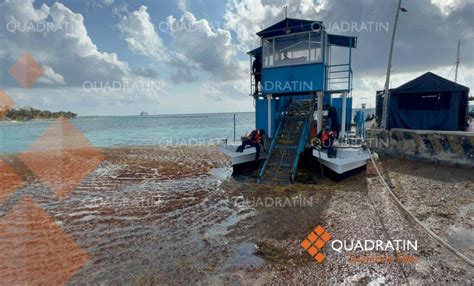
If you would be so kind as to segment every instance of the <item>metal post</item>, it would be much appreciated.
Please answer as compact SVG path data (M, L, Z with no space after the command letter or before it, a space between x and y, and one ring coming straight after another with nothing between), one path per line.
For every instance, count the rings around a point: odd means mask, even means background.
M253 93L253 69L252 56L250 56L250 67L249 65L250 69L250 95L253 95L254 91Z
M233 137L235 143L236 141L236 115L234 112L233 117Z
M339 138L340 142L345 137L346 125L346 118L347 100L347 92L343 92L342 95L342 107L341 126L341 130Z
M461 41L459 38L458 42L457 53L457 57L455 65L455 81L457 84L458 76L458 72L460 61L460 49Z
M270 138L274 137L272 135L272 122L271 124L272 116L272 111L271 102L272 96L271 94L267 94L267 98L268 104L267 106L268 110L267 109L268 113L267 117L268 121L268 137Z
M384 102L383 107L382 124L382 128L386 130L388 123L388 113L389 109L388 106L390 102L390 92L389 88L390 80L390 75L392 63L392 58L393 52L394 42L396 31L399 15L401 8L401 1L403 0L398 0L397 10L396 13L392 34L389 53L388 58L388 63L387 68L386 79L384 87Z
M323 101L324 93L321 91L317 93L318 99L317 105L318 109L317 125L317 131L318 135L319 133L322 129L322 125L323 115L322 116L323 108Z

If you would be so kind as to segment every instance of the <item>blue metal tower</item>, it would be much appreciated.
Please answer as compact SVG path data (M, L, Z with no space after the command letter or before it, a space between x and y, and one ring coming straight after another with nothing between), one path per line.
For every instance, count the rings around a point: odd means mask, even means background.
M262 64L257 70L261 71L261 82L257 91L255 87L255 76L251 73L250 80L250 91L255 100L256 114L256 128L265 130L272 141L270 148L259 172L259 180L273 181L279 178L294 180L299 158L308 139L309 130L313 121L314 110L318 111L317 130L322 128L322 113L327 106L331 105L338 109L339 122L345 122L341 126L341 135L344 136L344 132L351 119L352 65L352 49L357 47L357 37L328 34L322 22L287 18L257 33L261 40L261 47L248 52L250 59L251 71L255 71L254 59L260 59L256 62ZM341 98L332 98L337 94L341 94ZM341 49L335 48L343 48L346 52L341 53Z

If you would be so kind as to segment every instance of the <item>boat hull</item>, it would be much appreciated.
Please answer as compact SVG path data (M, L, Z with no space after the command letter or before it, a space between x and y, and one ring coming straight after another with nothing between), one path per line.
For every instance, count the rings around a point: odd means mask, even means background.
M355 170L362 169L367 165L367 162L370 158L370 154L366 151L359 148L342 148L337 150L337 154L335 158L329 158L326 150L321 150L313 149L312 155L317 158L321 163L323 165L338 175L343 175Z
M255 161L255 157L256 149L253 147L247 148L242 152L235 152L238 146L230 145L225 146L219 146L219 151L229 158L233 167L234 174L240 174L245 173L249 171L255 170L259 168L261 161L265 159L265 152L261 151L259 159Z

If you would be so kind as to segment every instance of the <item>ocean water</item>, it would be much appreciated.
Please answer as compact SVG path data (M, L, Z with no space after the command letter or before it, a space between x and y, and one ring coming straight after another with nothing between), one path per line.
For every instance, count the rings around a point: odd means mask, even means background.
M101 147L156 145L176 146L181 145L198 145L219 144L225 138L233 141L234 127L233 113L221 113L215 114L169 115L145 116L115 116L93 117L80 117L70 120L94 146ZM39 120L24 122L0 122L0 154L21 152L26 150L55 122L51 120ZM248 113L236 113L236 134L237 140L255 127L255 115L252 111Z

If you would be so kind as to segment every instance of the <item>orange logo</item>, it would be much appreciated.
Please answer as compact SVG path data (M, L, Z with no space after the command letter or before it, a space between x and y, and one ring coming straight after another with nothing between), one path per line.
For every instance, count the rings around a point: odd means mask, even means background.
M44 70L42 66L38 64L31 54L25 53L19 58L15 64L11 67L9 71L13 78L24 88L31 88L38 79L44 75Z
M300 246L308 252L311 256L315 258L315 260L321 263L325 260L325 255L321 251L324 247L326 243L332 238L331 234L324 229L320 224L301 242Z

